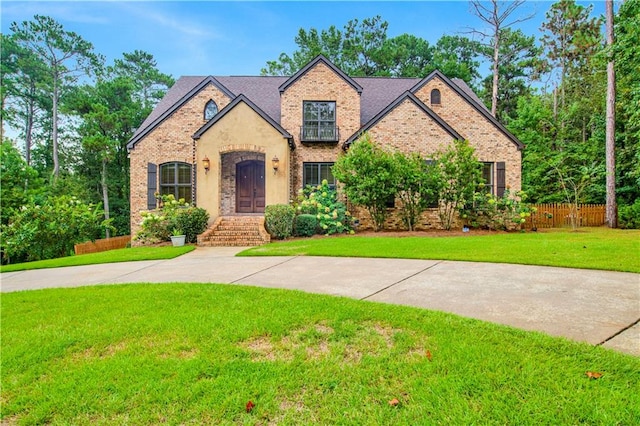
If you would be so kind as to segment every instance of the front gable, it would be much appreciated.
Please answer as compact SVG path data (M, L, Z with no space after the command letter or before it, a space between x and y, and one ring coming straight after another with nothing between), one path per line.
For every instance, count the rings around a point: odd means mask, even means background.
M521 151L524 145L512 134L491 114L467 85L460 79L460 84L456 84L441 73L436 70L416 84L410 91L424 103L431 106L438 115L454 126L464 138L471 141L485 138L487 134L492 134L497 139L506 139ZM437 104L432 104L432 93L435 89L439 92L440 98Z
M330 69L334 73L342 79L361 95L363 88L350 77L337 67L323 55L318 55L318 56L292 76L279 87L279 90L281 94L286 91L289 87L296 82L319 64L322 64Z
M180 127L187 127L199 126L204 120L204 110L208 101L214 100L219 109L225 106L236 96L214 77L210 76L204 78L193 87L190 83L190 79L184 78L184 82L179 80L167 93L163 99L132 137L127 144L127 151L133 150L137 144L178 112L184 110L178 120L186 119L189 123L181 123Z
M232 115L232 111L234 112L243 111L231 118L235 123L231 128L237 131L260 128L263 123L267 124L287 140L292 151L295 147L292 143L292 135L265 113L250 100L241 94L210 120L206 124L196 131L192 137L196 140L202 138L205 133L214 126L225 119L225 117Z
M343 149L347 149L352 143L366 132L370 132L375 140L402 151L412 150L421 152L432 151L434 147L455 140L464 139L461 135L413 94L407 91L374 117L347 140L343 145Z

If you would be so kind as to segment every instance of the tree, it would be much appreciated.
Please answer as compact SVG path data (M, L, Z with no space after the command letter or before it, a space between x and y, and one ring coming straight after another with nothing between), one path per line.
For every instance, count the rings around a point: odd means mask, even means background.
M524 0L503 1L491 0L490 6L485 2L478 0L471 0L472 12L484 22L490 25L491 29L490 32L477 30L472 32L481 35L483 39L490 40L486 45L490 46L492 50L492 85L491 108L491 115L496 116L498 101L499 69L500 61L500 47L502 42L503 30L515 24L532 18L533 14L517 19L509 20L512 13L520 7L524 2Z
M482 178L482 165L475 155L475 150L469 145L468 141L458 140L444 150L437 153L434 157L434 179L438 188L439 216L444 230L451 230L455 219L455 214L461 210L467 203L472 201L474 193Z
M50 17L35 15L33 21L25 21L21 24L13 22L10 27L18 44L22 47L31 51L34 56L46 66L48 88L52 102L52 140L53 176L56 180L60 171L59 157L58 132L59 119L58 115L61 96L66 86L77 81L80 76L91 74L102 62L102 57L93 53L93 45L73 32L65 31L61 25Z
M616 155L617 177L616 194L618 203L631 206L640 198L640 107L640 56L636 52L640 42L640 0L622 2L619 7L615 27L615 43L613 47L615 60L616 82Z
M567 76L570 72L584 67L586 63L596 52L600 47L600 26L601 22L599 18L590 18L592 6L586 8L576 4L574 0L561 0L552 5L546 16L546 20L542 25L543 34L542 41L551 65L560 70L560 89L561 93L560 104L565 107L565 99Z
M421 215L429 206L437 204L437 198L438 190L435 177L433 172L434 167L430 164L417 153L411 154L406 154L398 152L394 154L394 164L397 176L396 179L397 185L396 194L400 201L399 213L403 220L409 231L413 231L415 226Z
M609 227L613 228L617 227L616 189L615 158L615 76L614 61L610 56L607 66L607 88L606 111L606 221ZM607 46L611 49L614 43L614 31L613 0L606 0L606 38Z
M136 50L131 53L124 53L122 59L116 59L114 66L108 68L108 73L117 76L126 77L134 84L134 100L140 103L144 110L142 115L147 116L161 99L167 91L175 82L174 78L167 74L162 73L158 70L156 61L151 54L140 50Z
M479 68L480 64L478 60L481 48L480 43L463 36L451 36L445 35L438 40L435 47L431 69L427 69L425 76L430 72L437 69L450 78L460 78L473 87L475 80L480 77Z
M534 36L527 36L520 30L507 29L502 30L499 59L499 78L496 116L501 122L505 123L514 118L517 108L517 102L520 97L529 95L532 91L529 83L537 77L539 71L541 50L536 44ZM483 82L483 96L488 103L492 103L493 76L487 76Z
M349 150L346 154L339 157L332 168L332 172L336 179L340 182L347 197L353 204L363 206L368 212L373 222L374 230L378 231L384 228L384 224L387 216L387 204L395 197L397 190L396 171L394 165L393 155L385 151L373 143L367 133L350 146Z

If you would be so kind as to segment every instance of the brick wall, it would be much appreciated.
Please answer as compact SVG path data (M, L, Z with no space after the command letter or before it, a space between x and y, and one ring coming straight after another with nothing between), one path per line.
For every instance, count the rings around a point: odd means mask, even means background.
M204 115L204 109L207 102L211 99L215 101L221 111L231 100L211 83L187 102L141 140L130 153L130 194L131 216L131 234L135 235L139 229L141 220L140 212L147 210L147 164L152 163L158 165L168 162L178 161L193 164L194 154L194 143L192 136L197 130L205 124Z
M485 162L506 162L506 185L513 191L521 190L521 153L515 144L485 117L469 104L440 79L436 77L423 86L415 95L441 117L460 134L469 141L470 145L475 148L479 160ZM430 100L431 90L437 88L441 93L441 105L431 105ZM494 181L496 181L496 170L494 166Z
M360 96L354 88L324 63L320 62L309 70L281 94L281 124L289 133L293 135L296 148L293 152L291 157L292 171L292 196L302 185L303 172L302 167L303 162L333 162L342 151L342 143L360 128ZM300 140L300 127L303 123L303 101L336 101L336 120L340 135L340 141L336 143L319 143L315 142L302 144Z

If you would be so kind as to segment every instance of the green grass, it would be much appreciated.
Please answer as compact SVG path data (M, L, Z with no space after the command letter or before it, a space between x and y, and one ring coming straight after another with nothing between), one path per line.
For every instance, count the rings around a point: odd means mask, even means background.
M582 228L575 232L568 230L547 230L539 232L515 233L501 233L490 235L473 235L473 231L467 235L451 237L385 237L383 233L379 236L346 236L303 239L275 243L250 249L239 253L240 256L292 256L296 255L393 258L449 260L508 263L565 267L633 272L640 272L640 231L602 228Z
M479 424L640 424L640 358L561 339L431 311L288 291L224 285L186 284L136 285L43 290L3 294L1 300L2 340L1 367L2 393L1 415L3 424L73 424L77 425L148 424ZM587 378L588 370L604 374L599 380ZM256 405L249 414L245 409L248 400ZM395 408L388 403L395 398L400 402Z
M65 257L61 258L30 262L7 265L3 265L0 269L0 272L8 272L37 269L87 265L96 264L121 262L151 260L171 259L194 250L196 246L190 245L186 245L181 247L166 246L158 247L140 247L120 249L96 253Z

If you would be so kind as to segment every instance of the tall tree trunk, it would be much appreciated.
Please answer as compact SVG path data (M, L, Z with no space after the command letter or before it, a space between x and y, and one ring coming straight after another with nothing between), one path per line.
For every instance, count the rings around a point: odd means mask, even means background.
M499 71L499 49L500 39L498 29L496 30L494 38L493 67L492 95L491 114L495 117L496 115L498 99L498 93Z
M104 158L102 161L102 166L101 181L103 204L105 221L110 219L110 212L108 191L108 187L106 179L107 171L107 162ZM110 230L107 226L105 233L106 238L110 238Z
M610 59L607 65L607 88L606 111L606 221L608 226L612 228L617 228L617 222L616 188L615 175L615 71L614 66L613 53L609 51ZM614 43L614 31L613 0L606 0L606 40L608 48L612 51Z
M58 102L59 98L58 87L58 83L57 76L54 76L53 87L52 101L53 105L52 112L52 133L53 155L53 162L54 166L52 174L54 181L58 179L59 173L59 167L58 144Z

